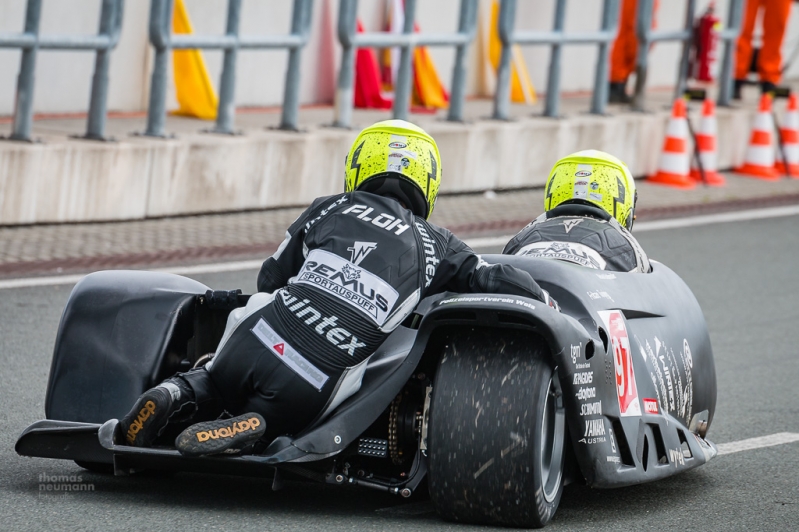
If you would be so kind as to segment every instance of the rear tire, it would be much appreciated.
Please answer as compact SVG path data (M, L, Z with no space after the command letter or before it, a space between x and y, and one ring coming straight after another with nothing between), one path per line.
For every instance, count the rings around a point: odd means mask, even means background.
M552 519L560 501L563 485L565 414L557 376L547 362L549 349L540 337L512 330L502 331L501 335L495 331L476 329L455 338L445 349L435 378L430 414L430 461L429 482L430 496L439 514L450 520L465 522L520 527L542 527Z

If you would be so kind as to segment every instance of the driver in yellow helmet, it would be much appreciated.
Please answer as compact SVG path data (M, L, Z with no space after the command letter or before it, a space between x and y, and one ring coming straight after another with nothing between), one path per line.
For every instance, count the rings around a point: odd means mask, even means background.
M533 221L508 242L503 251L507 254L558 259L597 269L624 272L650 272L650 264L646 254L630 232L635 218L634 212L637 195L634 181L627 166L613 155L596 150L585 150L567 156L557 161L550 173L545 189L544 207L546 212Z
M120 424L119 439L132 446L148 446L192 422L177 438L175 445L185 455L215 454L262 438L267 443L278 435L293 434L325 416L358 390L369 359L382 342L409 316L424 297L444 291L506 293L537 299L557 306L526 272L504 265L489 265L453 234L426 221L433 210L441 178L441 163L436 141L421 128L401 120L386 120L366 128L358 135L345 161L345 193L317 199L288 229L284 242L263 264L258 277L258 293L229 315L227 326L214 358L202 367L176 376L143 394ZM223 410L239 418L217 420Z

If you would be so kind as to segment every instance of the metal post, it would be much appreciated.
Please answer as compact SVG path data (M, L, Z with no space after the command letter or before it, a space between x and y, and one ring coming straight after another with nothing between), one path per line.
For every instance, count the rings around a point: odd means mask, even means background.
M465 62L468 51L469 42L457 46L451 86L451 90L450 105L448 113L447 120L459 122L463 121L463 105L465 96L466 74ZM466 34L470 35L469 43L475 31L476 15L477 7L476 0L461 0L458 32L461 34Z
M280 129L296 131L297 127L299 100L300 78L300 64L302 47L292 47L289 52L289 56L286 76ZM294 0L292 14L291 35L306 35L309 31L310 15L312 8L312 0Z
M608 101L608 72L610 43L606 41L601 41L599 47L595 76L594 87L590 112L593 114L604 115ZM604 0L601 30L605 32L615 33L617 26L619 11L619 5L618 0Z
M636 81L635 88L632 100L632 109L639 111L644 111L645 89L648 66L648 52L650 44L650 32L653 8L653 0L638 0L638 10L636 24L636 31L638 39L638 49L636 65Z
M36 42L29 47L23 48L20 69L18 76L14 115L13 128L10 139L14 140L31 141L32 122L36 56L38 49L38 42L39 24L41 12L41 0L29 0L26 7L25 34L33 34L36 38Z
M355 46L352 45L352 38L355 33L355 29L357 9L357 0L340 0L339 10L338 33L339 40L342 44L342 59L337 84L335 99L335 114L334 127L349 128L351 124L354 101L354 93L353 89L354 81Z
M546 98L544 115L548 117L557 117L559 113L559 101L560 97L559 90L561 68L562 46L559 42L551 44L551 54L548 74ZM566 0L557 0L555 11L555 15L553 31L562 35L565 16Z
M233 128L235 113L235 99L236 65L238 50L237 46L225 48L224 53L223 67L220 79L220 91L217 114L217 118L215 126L211 131L215 133L234 134ZM228 0L228 8L226 28L226 36L232 37L238 41L241 4L241 0Z
M87 123L86 139L105 140L104 133L106 118L108 83L108 76L111 48L97 48L94 74L92 80L92 85ZM120 27L123 7L122 1L112 0L103 0L101 11L98 34L106 36L111 40L113 32L118 31Z
M494 97L494 110L491 118L498 120L507 120L509 111L512 45L511 36L515 19L516 9L516 0L501 0L498 21L498 31L502 45L500 60L497 75L496 91Z
M723 58L719 78L719 83L720 89L717 104L720 106L729 106L732 98L733 86L733 80L732 67L737 45L737 38L741 25L743 6L743 0L732 0L730 4L727 19L727 27L724 33L731 32L731 34L725 37Z
M683 41L683 45L681 59L679 65L678 76L674 99L679 98L683 96L686 88L688 75L691 47L693 40L693 24L695 12L695 8L696 0L688 0L686 7L685 24L685 29L688 33L688 38Z
M166 137L165 128L168 54L171 50L170 45L173 5L173 0L151 0L150 25L149 29L150 39L154 46L155 52L153 71L151 79L148 113L147 128L144 135L158 137Z
M395 90L393 110L393 117L396 119L407 120L410 103L411 89L411 58L414 51L414 47L411 43L402 46ZM414 30L416 0L405 0L403 34L408 35L412 34Z

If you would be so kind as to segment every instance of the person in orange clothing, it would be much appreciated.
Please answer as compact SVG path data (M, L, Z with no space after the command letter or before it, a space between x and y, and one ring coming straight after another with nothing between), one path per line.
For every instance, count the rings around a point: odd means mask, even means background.
M752 38L757 17L759 10L763 9L762 23L763 27L762 46L758 55L757 67L762 93L774 91L781 78L781 68L782 64L781 47L791 8L791 0L747 0L744 18L740 35L737 42L737 59L735 76L734 99L740 99L742 87L745 83L752 56Z
M636 25L638 0L623 0L620 13L618 36L613 44L610 60L610 79L609 102L614 103L630 103L631 99L626 92L627 80L636 67L638 41L635 29ZM652 26L655 27L655 15L658 8L659 0L655 0L653 8L653 17Z

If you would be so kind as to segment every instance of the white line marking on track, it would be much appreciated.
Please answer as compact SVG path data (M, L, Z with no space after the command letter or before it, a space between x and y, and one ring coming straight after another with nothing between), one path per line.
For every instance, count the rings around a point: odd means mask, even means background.
M791 443L799 441L799 433L782 432L766 436L758 437L721 444L717 444L718 452L719 455L729 454L761 448Z
M635 225L635 233L658 230L662 230L713 224L799 215L799 205L749 210L646 222L641 222ZM216 263L193 266L183 266L151 269L150 271L169 273L181 275L190 275L240 271L260 268L262 261L257 260ZM5 289L72 284L76 283L83 278L84 274L25 278L0 280L0 290ZM473 248L480 248L502 246L514 235L503 235L494 237L486 237L467 239L466 243Z

